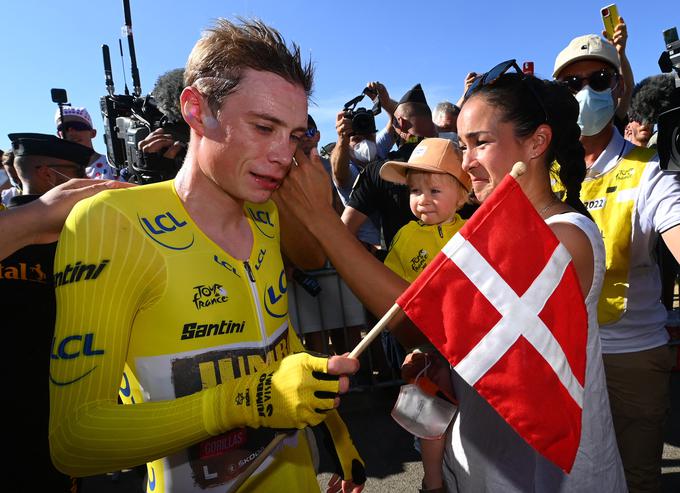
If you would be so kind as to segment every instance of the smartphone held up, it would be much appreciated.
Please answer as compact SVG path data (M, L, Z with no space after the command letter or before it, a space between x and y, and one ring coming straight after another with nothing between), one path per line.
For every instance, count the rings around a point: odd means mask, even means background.
M614 34L616 27L620 22L620 18L616 4L611 4L601 9L601 14L605 32L607 38L611 41L613 41Z

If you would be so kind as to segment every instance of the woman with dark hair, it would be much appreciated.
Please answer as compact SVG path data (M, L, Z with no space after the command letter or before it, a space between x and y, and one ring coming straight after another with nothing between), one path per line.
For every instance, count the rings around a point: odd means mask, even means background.
M532 204L571 254L586 304L589 320L581 438L573 469L568 475L535 451L469 386L455 372L451 372L454 390L460 402L459 411L451 431L451 442L447 451L446 464L448 488L454 491L626 491L622 467L615 440L603 369L597 319L597 306L605 270L604 248L600 234L579 198L580 188L586 172L583 148L579 141L578 104L568 90L559 83L544 81L523 74L512 60L499 65L477 80L468 91L458 122L464 169L471 175L474 194L483 202L518 160L527 164L527 171L517 180ZM551 189L551 171L556 174L566 190L564 202L559 201ZM518 73L506 73L514 67Z
M585 174L584 150L579 141L578 104L569 91L558 83L543 81L523 74L513 59L499 65L474 81L468 90L457 124L463 157L463 167L471 177L474 196L483 203L518 161L526 163L526 172L517 179L527 197L572 257L588 312L587 356L581 439L573 469L569 475L541 456L518 435L477 392L451 370L450 379L460 407L451 428L444 470L449 491L546 491L626 491L623 471L615 441L602 364L596 309L605 269L604 246L598 230L578 197ZM320 243L334 266L362 302L377 316L383 315L408 285L367 254L334 217L331 207L322 199L325 182L321 165L297 152L298 167L294 167L280 190L282 197ZM389 328L404 345L412 347L424 341L424 337L403 316L394 318ZM565 189L564 203L551 190L551 168L555 160L561 164L554 169Z

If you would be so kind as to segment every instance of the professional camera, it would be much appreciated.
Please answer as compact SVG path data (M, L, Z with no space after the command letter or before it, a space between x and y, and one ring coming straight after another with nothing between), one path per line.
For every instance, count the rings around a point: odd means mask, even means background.
M666 48L659 59L659 67L663 73L673 73L675 81L675 88L672 94L670 108L659 115L657 145L661 168L680 172L680 43L676 27L663 31Z
M350 119L352 123L352 131L351 135L368 135L377 132L375 121L375 116L379 114L381 110L380 102L377 98L377 93L367 87L363 90L361 94L346 103L343 108L345 117ZM356 108L357 104L367 95L375 102L371 110L364 108Z
M173 178L181 166L185 153L181 153L176 159L167 159L159 155L145 154L137 148L139 143L156 129L163 128L164 132L172 134L175 140L188 143L188 131L184 122L171 122L159 108L151 95L141 97L141 87L134 46L129 0L123 0L125 19L125 30L128 40L133 86L133 92L131 96L126 83L125 94L115 95L109 50L107 45L102 46L106 86L108 94L100 99L100 107L104 122L104 134L107 150L107 156L109 161L127 181L138 183L151 183ZM120 49L122 57L122 45L119 40Z

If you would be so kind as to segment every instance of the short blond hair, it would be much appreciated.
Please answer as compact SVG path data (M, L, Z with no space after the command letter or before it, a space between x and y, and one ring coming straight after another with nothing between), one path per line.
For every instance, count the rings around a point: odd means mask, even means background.
M313 67L310 60L302 64L299 46L294 43L289 47L279 32L258 20L247 20L239 19L240 25L225 19L218 19L214 26L205 31L190 53L184 73L185 86L195 86L207 99L208 104L216 117L226 96L237 88L242 78L243 70L249 68L254 70L274 73L291 83L302 87L307 95L311 94L313 83Z

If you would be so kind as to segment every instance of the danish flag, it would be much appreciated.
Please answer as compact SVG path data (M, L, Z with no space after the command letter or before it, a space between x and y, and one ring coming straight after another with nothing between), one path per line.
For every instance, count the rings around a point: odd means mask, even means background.
M507 176L460 231L447 244L396 302L449 362L457 373L484 398L527 443L566 472L571 470L580 441L586 361L587 315L576 272L569 253L548 227L511 176Z

